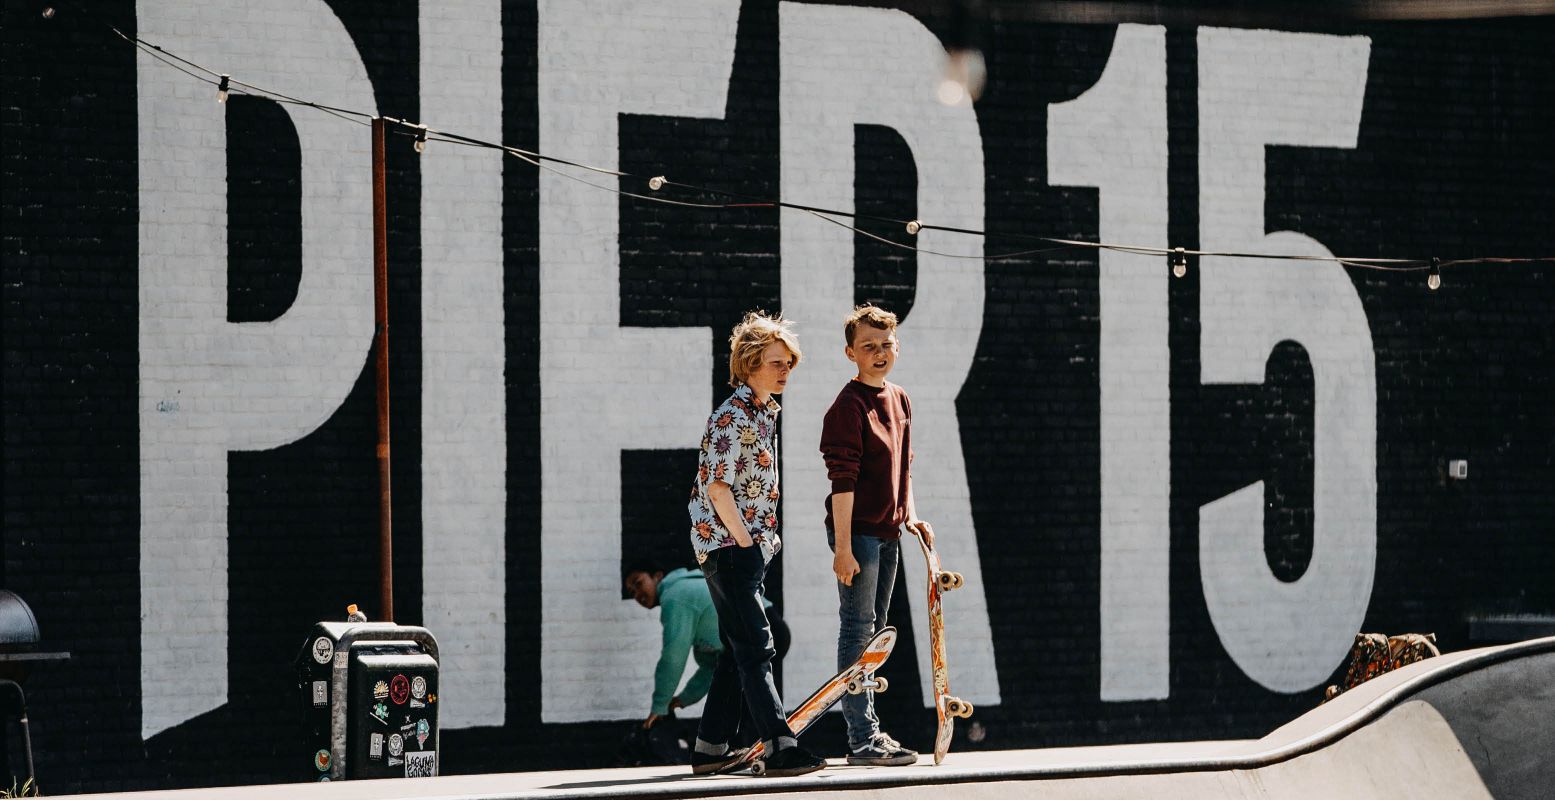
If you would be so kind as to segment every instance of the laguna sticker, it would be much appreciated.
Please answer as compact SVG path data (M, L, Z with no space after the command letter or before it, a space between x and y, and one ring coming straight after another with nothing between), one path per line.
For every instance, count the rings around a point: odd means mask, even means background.
M334 649L332 640L326 636L321 636L315 639L312 649L312 654L315 661L321 665L327 665L334 654Z
M329 751L324 749L319 749L314 756L314 765L319 772L327 772L330 768L332 760Z
M419 699L425 699L427 692L427 683L425 677L418 675L411 680L411 693L414 698Z
M436 751L427 751L419 753L407 753L405 759L406 765L405 777L431 777L436 775Z
M374 684L372 691L373 698L381 700L389 697L389 687L387 683L383 681L379 681Z
M317 680L312 682L312 703L314 707L320 707L328 705L328 682L323 680Z
M391 679L390 686L390 699L397 705L402 705L406 703L409 697L410 691L410 684L408 679L402 674L397 674Z

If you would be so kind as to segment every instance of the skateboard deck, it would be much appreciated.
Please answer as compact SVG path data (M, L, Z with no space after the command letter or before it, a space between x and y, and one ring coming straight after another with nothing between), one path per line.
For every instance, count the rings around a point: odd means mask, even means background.
M921 536L913 534L918 541L925 556L928 576L928 610L934 696L938 726L934 746L934 764L939 765L947 753L953 734L955 717L969 717L973 711L973 705L949 694L948 675L945 647L942 593L960 588L964 582L960 573L942 570L937 553Z
M800 736L845 694L856 694L870 690L883 693L888 687L888 680L874 674L890 655L897 639L896 627L886 627L876 634L866 645L860 656L852 665L836 674L787 716L787 723L794 737ZM728 769L733 771L748 763L753 773L760 774L764 771L764 744L758 741L740 762Z

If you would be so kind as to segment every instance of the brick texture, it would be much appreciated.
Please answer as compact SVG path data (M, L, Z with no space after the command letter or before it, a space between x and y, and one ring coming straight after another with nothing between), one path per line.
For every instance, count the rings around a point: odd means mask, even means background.
M43 17L30 4L7 2L1 27L4 527L0 542L0 584L25 598L40 619L47 646L73 655L27 683L40 783L49 794L301 780L312 753L298 743L291 663L310 625L358 602L377 615L377 491L371 361L328 421L291 445L228 454L228 607L187 610L226 617L227 640L193 644L227 650L227 703L142 740L142 665L141 638L141 485L136 53L103 25L135 30L135 4L117 0ZM1169 696L1104 703L1101 685L1101 311L1096 254L1074 249L986 262L980 344L955 403L1002 699L959 727L956 750L1259 736L1316 704L1321 691L1271 692L1238 667L1211 620L1200 573L1199 507L1255 481L1264 481L1264 554L1276 579L1299 581L1313 556L1317 360L1295 340L1271 350L1263 384L1202 383L1199 264L1167 285L1170 403L1169 607ZM1437 632L1443 651L1470 647L1467 620L1478 613L1555 614L1555 266L1450 267L1434 293L1420 274L1349 270L1376 355L1376 560L1364 630ZM1266 146L1264 230L1302 232L1338 255L1458 258L1485 255L1554 255L1555 23L1542 19L1373 25L1316 32L1367 38L1365 94L1355 147ZM506 421L505 623L503 725L443 731L443 773L610 765L627 721L542 724L542 596L569 590L542 580L542 387L541 181L534 167L508 157L501 168ZM1112 53L1114 28L1003 23L985 31L990 85L975 110L983 147L986 253L1032 249L1028 236L1097 237L1099 191L1049 181L1047 111L1095 86ZM712 211L619 200L620 327L710 329L711 371L695 392L727 392L726 332L747 308L777 309L783 293L780 212L763 206ZM779 4L744 0L722 119L619 114L619 169L803 203L803 187L780 187ZM237 97L228 107L228 322L273 321L295 301L307 240L300 229L298 137L282 105ZM422 623L422 528L421 163L405 138L391 139L388 160L397 620ZM694 429L677 449L629 449L596 469L620 475L621 558L682 559ZM1171 27L1165 34L1168 239L1148 245L1200 244L1199 30ZM421 86L417 4L331 0L366 69L382 114L416 120L432 86ZM854 192L859 213L913 219L921 186L911 147L888 126L856 127ZM528 148L539 138L537 7L525 1L502 9L502 140ZM920 266L912 253L857 236L853 301L881 301L911 321ZM910 746L928 747L933 727L911 656L890 666L893 689L878 702L888 729ZM806 319L806 359L841 359L838 325ZM841 718L827 717L807 737L823 753L841 752ZM781 606L785 574L823 566L781 561L767 588ZM819 468L813 453L785 451L784 471ZM789 517L783 536L819 535L815 520ZM864 230L908 244L900 226L864 221ZM1468 481L1446 478L1447 459L1469 460ZM209 45L242 47L241 23ZM898 624L909 616L904 581L892 611ZM949 35L950 18L922 17L929 31ZM195 88L187 102L215 103L214 89ZM635 387L621 386L618 401L629 415ZM589 332L578 330L566 346L589 347Z

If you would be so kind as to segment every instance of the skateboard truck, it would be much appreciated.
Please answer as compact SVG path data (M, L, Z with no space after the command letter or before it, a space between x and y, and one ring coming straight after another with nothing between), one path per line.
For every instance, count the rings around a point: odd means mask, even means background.
M872 690L877 693L885 693L889 686L889 682L885 677L869 674L848 680L846 688L849 695L858 695L867 690Z

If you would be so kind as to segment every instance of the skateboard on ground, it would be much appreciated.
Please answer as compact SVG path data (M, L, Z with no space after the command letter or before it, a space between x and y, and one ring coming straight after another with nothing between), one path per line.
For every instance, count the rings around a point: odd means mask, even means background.
M928 579L928 609L934 695L938 726L934 749L934 764L939 765L946 754L953 735L955 717L967 718L974 712L973 704L950 695L949 690L944 635L944 622L942 606L942 593L961 588L964 581L961 573L942 570L937 553L921 536L913 534L920 544L926 560Z
M859 657L853 664L838 673L788 715L787 724L796 738L802 734L845 694L859 694L865 691L885 692L889 681L875 673L889 657L897 639L896 627L886 627L880 631L867 643ZM753 774L760 775L765 771L764 744L758 740L740 761L724 771L735 771L748 763Z

